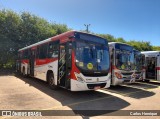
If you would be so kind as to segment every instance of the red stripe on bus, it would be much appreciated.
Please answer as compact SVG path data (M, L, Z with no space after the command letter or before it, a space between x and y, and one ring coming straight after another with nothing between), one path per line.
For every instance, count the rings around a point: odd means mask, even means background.
M71 73L70 78L76 80L76 77L74 72L78 73L79 75L80 72L78 68L76 67L75 60L75 53L76 52L72 51L72 69L70 75Z
M142 69L147 69L147 67L146 66L142 66Z
M34 46L30 48L33 50L37 49L37 46Z
M29 61L28 59L24 59L20 61L23 63L21 64L23 64L27 63L28 65Z
M119 69L114 65L112 65L112 69Z
M160 67L156 67L156 70L160 70Z
M57 58L49 58L45 59L36 59L36 65L42 65L50 63L55 61L59 59Z

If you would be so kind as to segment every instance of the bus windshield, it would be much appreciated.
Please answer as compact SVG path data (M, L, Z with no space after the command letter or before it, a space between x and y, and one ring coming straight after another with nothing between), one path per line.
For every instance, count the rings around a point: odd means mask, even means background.
M135 51L135 70L139 71L142 70L143 62L143 58L142 60L143 57L141 53L137 51Z
M105 71L109 70L109 54L108 47L106 45L102 44L93 43L88 41L77 41L76 44L76 63L77 67L83 71L90 72L92 71L97 72Z
M134 65L134 55L133 48L130 46L122 44L116 44L115 51L116 61L115 59L116 63L116 67L121 70L134 70L135 66Z

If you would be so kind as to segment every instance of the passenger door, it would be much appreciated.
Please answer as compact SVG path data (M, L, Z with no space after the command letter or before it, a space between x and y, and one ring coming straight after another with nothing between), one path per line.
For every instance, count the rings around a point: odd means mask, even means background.
M146 74L146 78L149 79L156 79L156 63L157 61L155 57L147 57L146 60L147 65Z
M34 76L34 68L35 56L35 52L36 54L35 49L31 49L29 62L30 66L30 75L33 76Z
M72 46L71 46L72 44L68 42L67 43L61 44L60 43L59 50L58 65L58 78L57 82L58 80L57 84L68 89L70 89L70 81L69 77L71 68L71 52Z

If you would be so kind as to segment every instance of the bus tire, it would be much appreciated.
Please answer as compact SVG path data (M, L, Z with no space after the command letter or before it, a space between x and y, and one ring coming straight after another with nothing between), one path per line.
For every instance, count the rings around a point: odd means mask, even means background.
M149 80L145 79L147 80L143 80L148 83L151 81Z
M48 73L48 77L47 75L48 79L48 83L50 88L54 90L58 88L57 87L54 82L55 82L54 78L53 73Z
M22 74L24 77L26 76L25 71L25 67L23 67Z

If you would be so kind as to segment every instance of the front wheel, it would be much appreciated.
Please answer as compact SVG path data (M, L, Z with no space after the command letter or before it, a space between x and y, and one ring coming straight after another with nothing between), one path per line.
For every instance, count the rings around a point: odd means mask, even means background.
M151 81L149 80L143 80L148 83Z
M53 89L57 89L57 86L55 84L55 80L53 74L54 73L49 73L48 76L48 83L50 88Z
M25 70L24 66L23 69L22 74L25 79L26 77Z
M143 79L143 82L149 83L150 81L151 80L145 79Z

